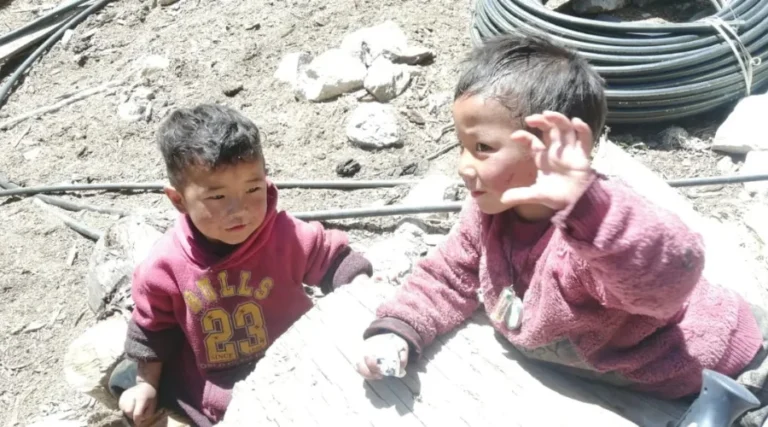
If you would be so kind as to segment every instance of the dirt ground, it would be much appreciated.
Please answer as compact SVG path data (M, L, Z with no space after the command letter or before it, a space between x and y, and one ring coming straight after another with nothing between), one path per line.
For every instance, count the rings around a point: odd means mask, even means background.
M58 96L128 77L139 61L150 54L164 56L171 64L165 71L138 82L154 91L153 113L149 121L126 122L119 119L117 107L130 86L124 86L112 94L99 94L36 120L24 122L0 134L0 172L20 185L72 182L147 182L164 180L164 170L154 144L154 129L171 108L213 101L239 109L254 120L266 136L265 152L273 179L337 179L335 165L352 157L363 166L356 179L408 178L433 172L454 173L455 150L430 163L423 159L456 138L452 133L436 142L440 129L450 122L449 102L430 113L430 101L451 92L461 56L469 49L470 0L309 0L215 1L183 0L169 7L155 7L152 0L127 0L114 2L79 26L66 49L57 43L34 67L0 112L0 121L54 102ZM83 280L94 243L77 234L28 199L0 200L0 298L0 425L24 424L37 417L71 411L77 417L101 425L109 414L89 399L70 391L62 377L62 359L68 343L94 323L94 316L87 308ZM402 148L366 152L348 144L344 131L346 115L358 102L351 96L316 104L297 101L291 91L271 77L283 55L296 51L319 53L338 44L346 33L387 20L398 22L412 42L433 49L437 56L405 93L391 103L399 110L406 140ZM706 150L677 149L658 140L664 126L612 130L610 136L667 178L720 175L715 165L721 156ZM297 211L364 206L383 199L391 203L404 193L401 189L350 192L291 190L281 192L281 208ZM700 195L699 190L685 190L699 211L738 222L743 210L739 185ZM160 194L90 193L76 196L83 203L132 210L167 210L172 208ZM0 35L37 17L37 13L27 10L53 2L46 0L0 0ZM348 230L356 242L364 242L392 229L397 219L385 218L334 223ZM679 125L707 143L725 116L721 112ZM91 227L103 230L115 219L102 214L71 214ZM232 98L224 94L226 89L241 85L244 89ZM424 124L414 123L414 111L424 119ZM73 250L78 254L70 266L67 261Z

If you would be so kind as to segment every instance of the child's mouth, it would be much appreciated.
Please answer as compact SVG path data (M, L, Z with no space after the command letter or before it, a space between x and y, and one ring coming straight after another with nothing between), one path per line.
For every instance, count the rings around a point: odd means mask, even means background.
M239 231L245 228L245 225L243 224L235 226L227 228L225 229L228 231Z
M473 198L477 198L485 194L485 192L483 191L473 191L470 193Z

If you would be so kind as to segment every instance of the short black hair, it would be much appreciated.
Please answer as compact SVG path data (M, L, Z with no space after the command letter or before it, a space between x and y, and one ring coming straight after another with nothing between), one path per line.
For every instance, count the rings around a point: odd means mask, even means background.
M252 121L237 111L228 107L211 104L202 104L191 108L182 108L174 110L162 123L157 134L157 142L165 163L169 179L172 185L182 185L184 181L184 171L191 166L196 166L214 169L221 166L233 165L243 161L253 161L264 160L259 129Z
M559 112L570 118L578 117L590 126L596 140L600 135L605 124L607 107L604 89L604 80L588 62L574 51L558 45L543 35L522 31L518 33L489 38L472 50L465 62L465 66L455 90L454 100L464 97L477 95L496 100L522 121L525 117L548 110Z

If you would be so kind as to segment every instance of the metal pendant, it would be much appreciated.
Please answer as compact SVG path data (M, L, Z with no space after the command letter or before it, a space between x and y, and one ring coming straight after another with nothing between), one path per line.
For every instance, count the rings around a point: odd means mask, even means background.
M506 320L507 328L511 330L517 330L521 327L523 316L523 301L519 297L515 296L509 308L507 313Z
M490 319L495 322L498 323L505 321L507 318L508 312L512 304L514 299L516 298L511 286L504 289L501 293L493 309L489 314Z

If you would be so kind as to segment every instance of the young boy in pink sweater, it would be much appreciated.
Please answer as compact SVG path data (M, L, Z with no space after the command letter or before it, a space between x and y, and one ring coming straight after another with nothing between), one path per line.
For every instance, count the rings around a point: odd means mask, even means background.
M461 146L458 171L472 195L447 241L419 265L391 300L379 307L376 319L365 332L366 356L357 366L364 378L377 379L385 375L403 375L408 361L419 357L425 347L469 318L482 304L495 329L525 355L583 375L671 399L698 393L704 368L737 378L764 403L768 401L765 385L767 371L765 339L756 319L764 315L735 293L709 283L703 278L704 242L675 215L620 184L597 174L589 164L595 136L602 132L607 111L602 79L583 58L542 38L531 36L507 36L490 40L473 51L456 88L453 116ZM767 410L759 409L742 418L742 426L760 426ZM378 362L395 360L388 373Z
M171 180L165 194L181 214L175 226L162 237L146 260L135 270L132 286L132 296L135 303L126 343L127 362L121 364L111 378L110 389L120 396L119 407L138 425L147 424L158 406L184 416L196 426L209 426L221 420L226 410L234 383L245 378L272 343L313 306L302 285L317 285L327 292L362 275L371 275L371 265L364 257L350 249L345 234L338 231L327 231L318 223L306 223L277 210L278 192L267 176L259 131L249 119L229 108L212 105L201 105L194 108L175 110L161 126L157 139Z

